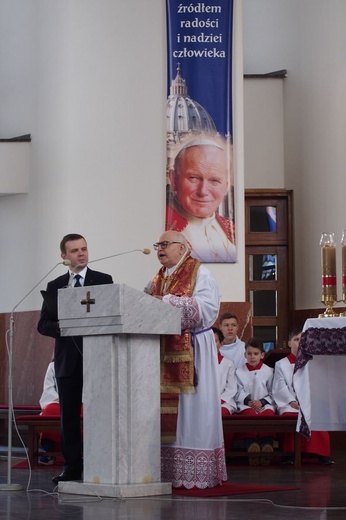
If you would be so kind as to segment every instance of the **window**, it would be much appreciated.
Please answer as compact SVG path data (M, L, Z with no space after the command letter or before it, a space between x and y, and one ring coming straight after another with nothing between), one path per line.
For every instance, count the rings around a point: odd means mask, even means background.
M252 322L254 336L261 338L267 351L276 348L282 348L286 345L293 303L292 234L292 191L284 190L245 190L245 217L246 281L246 299L251 302L253 315Z

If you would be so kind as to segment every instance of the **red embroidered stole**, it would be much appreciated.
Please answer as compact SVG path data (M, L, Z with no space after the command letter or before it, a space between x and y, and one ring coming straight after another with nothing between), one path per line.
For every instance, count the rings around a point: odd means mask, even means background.
M194 372L193 351L189 333L186 332L180 335L169 335L161 337L161 428L162 442L169 443L174 442L175 438L178 406L179 393L194 393ZM180 266L173 272L171 276L165 277L165 268L162 267L153 280L150 289L150 294L163 296L167 294L182 296L191 297L195 286L197 273L200 263L188 254Z

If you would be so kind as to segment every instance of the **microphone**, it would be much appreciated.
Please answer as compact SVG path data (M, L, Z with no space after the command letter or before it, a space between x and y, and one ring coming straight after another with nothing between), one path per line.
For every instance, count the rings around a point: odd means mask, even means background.
M12 426L13 406L12 372L13 373L12 367L13 349L14 325L14 312L17 308L38 286L58 265L69 265L71 264L70 260L63 260L55 265L46 273L44 277L39 280L30 290L13 308L10 315L10 327L6 334L6 341L8 356L8 450L7 459L8 463L7 472L7 484L0 484L0 491L5 491L20 490L24 488L21 485L12 483L11 479L12 471ZM9 343L7 346L7 335L9 335Z
M83 268L89 264L92 263L108 259L115 257L129 254L135 252L141 252L146 255L148 255L151 253L150 249L146 248L142 249L136 249L118 253L104 257L103 257L89 261L86 263L82 263L78 264L72 268L69 269L74 273L76 273L76 269L80 268L78 267L83 267ZM71 263L69 260L70 264L67 265L70 265Z

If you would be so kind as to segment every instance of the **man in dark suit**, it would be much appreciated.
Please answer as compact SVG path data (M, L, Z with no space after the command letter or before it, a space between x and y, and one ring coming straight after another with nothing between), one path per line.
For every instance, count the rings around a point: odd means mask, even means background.
M81 479L83 469L82 446L80 423L80 418L82 402L83 372L83 340L82 336L68 337L61 337L56 308L58 289L66 287L100 285L113 283L112 277L107 274L92 270L87 267L88 259L88 252L86 240L80 234L68 234L60 242L61 258L70 262L69 272L48 283L38 325L38 331L42 334L55 338L55 351L54 355L55 369L61 413L61 445L64 458L64 468L62 474L52 478L53 482L77 480Z

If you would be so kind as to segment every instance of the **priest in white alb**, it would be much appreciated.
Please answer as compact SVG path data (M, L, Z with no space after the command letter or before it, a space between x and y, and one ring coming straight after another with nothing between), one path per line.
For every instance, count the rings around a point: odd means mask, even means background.
M183 487L189 489L196 487L201 489L214 487L227 480L220 402L218 367L215 342L212 327L218 315L219 309L219 294L216 282L210 271L191 256L186 237L177 231L167 231L161 235L154 247L162 267L146 288L146 292L168 304L181 309L182 320L181 322L182 334L162 337L161 350L161 387L162 481L172 481L172 486L176 488Z

